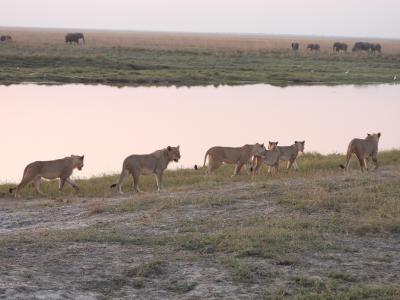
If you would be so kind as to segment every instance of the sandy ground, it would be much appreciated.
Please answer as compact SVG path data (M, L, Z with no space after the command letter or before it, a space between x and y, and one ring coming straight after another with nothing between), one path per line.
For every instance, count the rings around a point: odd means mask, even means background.
M217 299L251 299L265 297L279 293L293 296L292 278L301 276L318 280L328 273L345 272L353 279L342 283L346 287L356 282L376 281L383 283L400 284L400 238L395 236L384 237L360 237L343 234L325 237L338 246L329 251L298 253L290 258L297 263L286 263L273 258L245 257L240 259L249 266L255 265L261 271L254 280L247 282L239 281L229 268L220 263L227 254L217 253L199 255L187 250L177 250L170 246L118 242L105 240L99 241L78 242L67 240L42 243L38 240L20 242L24 237L43 236L47 233L92 228L107 228L131 238L166 237L178 234L177 221L203 225L200 220L217 219L222 223L258 216L273 216L298 213L288 211L277 202L284 189L301 187L305 180L294 179L278 185L263 185L259 183L232 183L221 186L182 192L146 193L139 195L129 194L106 199L22 199L0 198L0 291L0 297L10 299L104 299L108 298L147 299L196 299L200 298ZM91 213L91 208L97 205L104 207L115 207L131 198L152 201L156 200L158 204L131 212L111 212ZM164 263L161 270L141 279L139 288L133 277L129 275L129 270L144 263L160 259ZM230 200L216 205L196 204L196 200L206 198ZM158 203L175 200L195 199L167 209ZM339 176L336 180L342 182L346 179ZM324 218L323 214L311 217Z

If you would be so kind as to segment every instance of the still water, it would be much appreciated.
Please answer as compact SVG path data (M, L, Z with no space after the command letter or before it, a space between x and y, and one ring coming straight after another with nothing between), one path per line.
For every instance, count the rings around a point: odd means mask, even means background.
M178 163L171 163L170 168L191 167L195 164L202 164L205 151L213 145L238 146L248 143L278 141L280 145L289 145L296 140L306 140L306 151L316 151L322 153L345 152L350 138L363 137L369 132L382 132L380 149L400 148L400 85L350 86L275 87L267 85L177 88L173 87L158 87L120 88L104 86L70 85L57 86L15 85L0 87L0 124L2 129L0 159L0 182L18 181L26 164L33 161L56 159L72 154L85 154L85 166L82 172L75 171L75 176L84 177L119 172L124 158L131 153L147 153L171 145L181 145L182 160Z

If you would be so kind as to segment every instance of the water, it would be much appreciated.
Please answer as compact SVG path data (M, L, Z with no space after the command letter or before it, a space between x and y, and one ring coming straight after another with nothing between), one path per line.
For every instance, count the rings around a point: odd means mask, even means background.
M0 86L1 111L0 124L2 129L0 164L0 181L18 181L26 164L33 161L56 159L72 154L85 154L85 166L82 172L75 171L76 176L83 177L120 172L123 159L131 153L147 153L171 145L181 145L182 160L178 163L171 163L170 168L191 167L195 164L202 164L206 150L214 145L239 146L247 143L279 141L279 145L290 145L296 140L306 140L306 151L317 151L321 153L345 152L349 141L354 137L365 137L367 133L382 132L380 149L400 148L400 85L386 85L359 87L351 86L326 87L322 86L281 88L265 85L184 88L162 87L119 88L103 86L69 85L59 86L16 85L12 86Z

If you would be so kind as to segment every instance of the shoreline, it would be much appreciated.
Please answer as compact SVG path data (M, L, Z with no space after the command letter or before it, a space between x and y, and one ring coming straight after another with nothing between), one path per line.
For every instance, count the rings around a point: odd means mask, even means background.
M374 39L364 39L382 43L382 54L354 53L350 50L346 53L333 53L332 44L337 40L346 41L350 48L359 39L339 38L301 37L281 36L277 37L203 34L195 35L191 34L88 31L85 35L86 44L66 45L64 31L37 31L9 31L13 41L0 43L0 84L8 85L26 82L64 84L72 83L93 84L101 84L115 86L190 86L261 84L270 84L276 86L319 85L359 85L393 83L400 79L400 40ZM321 45L321 51L316 52L307 51L306 44L316 42ZM294 40L300 43L300 50L296 52L291 50L291 44Z

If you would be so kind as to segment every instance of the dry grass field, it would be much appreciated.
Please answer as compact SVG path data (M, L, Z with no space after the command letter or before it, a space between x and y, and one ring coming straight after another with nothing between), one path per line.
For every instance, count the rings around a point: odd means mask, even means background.
M348 43L350 48L357 39L284 36L172 33L108 31L85 31L86 45L65 45L64 40L66 30L0 28L0 34L11 34L14 42L0 44L0 83L7 84L29 82L53 84L58 83L95 83L119 85L190 85L266 83L282 86L296 84L353 84L392 83L394 76L400 74L400 40L364 39L360 40L382 43L383 55L373 55L365 53L333 53L332 46L335 41L342 41ZM312 53L305 49L308 42L318 42L321 46L321 53ZM289 46L294 40L301 44L299 53L294 53Z
M400 150L380 152L381 167L378 171L361 174L354 161L352 171L346 174L338 169L338 164L345 158L341 155L329 155L307 154L299 158L300 171L287 174L282 172L273 177L263 174L252 180L245 172L232 180L232 167L223 167L213 176L204 176L204 170L186 170L168 171L165 176L166 192L154 193L154 177L144 177L142 183L143 194L133 194L130 182L123 187L127 194L121 196L110 190L108 185L116 180L116 175L78 181L82 189L77 195L68 187L62 195L56 191L57 182L44 183L43 190L51 196L47 199L37 196L31 187L25 190L22 199L15 200L7 195L8 184L0 187L0 298L69 298L102 299L117 298L188 299L211 298L270 299L400 299L400 205Z
M334 42L338 41L348 43L350 52L353 44L358 41L378 42L382 45L384 54L391 55L400 55L400 40L365 38L308 37L294 36L245 35L233 34L182 33L164 32L166 33L154 32L114 31L107 31L81 30L85 35L86 43L85 47L92 47L96 48L105 47L117 47L152 50L164 50L175 51L179 50L194 51L221 52L243 52L247 53L268 52L279 52L283 53L291 51L291 42L300 42L300 52L305 53L310 53L306 49L307 43L320 43L322 53L333 53L332 46ZM77 30L60 30L0 28L1 34L10 34L17 44L28 46L64 46L66 32L74 32Z

